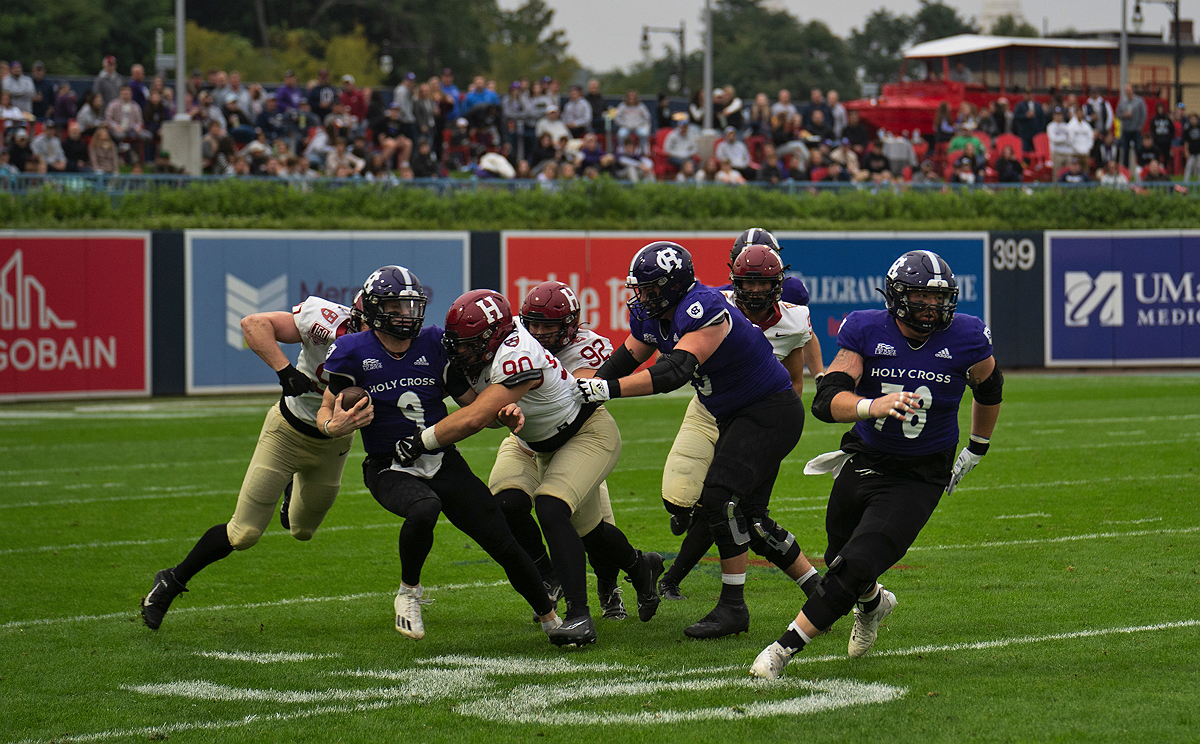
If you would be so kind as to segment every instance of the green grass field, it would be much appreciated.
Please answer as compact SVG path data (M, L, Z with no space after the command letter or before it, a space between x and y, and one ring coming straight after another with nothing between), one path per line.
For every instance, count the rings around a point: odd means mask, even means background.
M802 593L774 568L751 566L746 593L752 616L750 634L711 642L688 641L681 631L710 610L719 590L719 567L710 559L683 582L688 601L665 602L651 623L598 621L599 644L582 650L557 650L529 620L529 609L479 548L443 520L422 579L436 601L424 609L427 637L414 643L392 626L392 599L399 582L398 519L381 509L362 487L358 457L352 453L340 499L311 543L295 542L275 523L257 546L199 573L155 633L143 626L136 608L157 570L179 562L206 528L228 520L267 405L268 397L0 405L0 741L657 741L1087 741L1200 741L1200 501L1196 498L1200 457L1200 375L1010 375L991 454L940 507L910 552L881 580L900 600L867 658L847 660L848 619L810 645L774 684L750 680L746 672L758 651L782 632L801 604ZM661 468L687 399L678 397L610 403L626 441L621 462L609 481L617 520L636 546L673 556L678 547L659 499ZM784 465L771 510L814 558L824 551L823 512L831 480L801 475L805 460L835 447L844 427L809 419L800 444ZM499 433L489 431L465 443L464 453L485 480Z

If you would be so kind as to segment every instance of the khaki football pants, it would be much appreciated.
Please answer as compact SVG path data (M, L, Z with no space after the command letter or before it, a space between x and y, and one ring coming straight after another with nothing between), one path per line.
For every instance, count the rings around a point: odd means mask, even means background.
M698 503L706 475L713 458L715 445L719 434L716 420L694 395L687 408L685 415L666 461L663 474L662 491L663 498L670 503L688 509Z
M286 484L293 480L293 490L289 511L291 534L299 540L310 540L336 499L346 458L353 442L354 433L335 439L317 439L299 432L285 420L277 402L268 412L239 494L235 513L227 525L228 540L235 549L244 550L255 544L272 520Z
M531 453L521 446L517 437L510 435L501 444L489 480L489 489L495 494L507 489L520 489L535 499L539 495L551 495L567 503L572 509L572 524L580 536L590 533L602 520L615 524L605 479L615 466L621 450L621 440L618 426L607 411L601 406L565 445L551 453Z

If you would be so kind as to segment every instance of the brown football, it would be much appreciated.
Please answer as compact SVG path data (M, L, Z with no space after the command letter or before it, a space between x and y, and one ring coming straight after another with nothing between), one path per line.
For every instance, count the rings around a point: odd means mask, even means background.
M371 406L370 395L366 389L356 386L349 386L341 391L341 403L342 409L347 411L351 409L363 398L367 398L367 406Z

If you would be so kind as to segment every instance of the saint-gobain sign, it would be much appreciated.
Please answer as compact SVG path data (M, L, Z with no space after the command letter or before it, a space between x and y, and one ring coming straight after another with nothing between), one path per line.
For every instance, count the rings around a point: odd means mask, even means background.
M1141 232L1047 232L1045 238L1045 337L1047 366L1179 365L1200 363L1200 231L1145 231Z

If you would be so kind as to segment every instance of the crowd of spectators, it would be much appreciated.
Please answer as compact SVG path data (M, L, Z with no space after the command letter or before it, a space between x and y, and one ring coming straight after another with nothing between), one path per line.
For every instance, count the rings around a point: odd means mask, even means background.
M107 56L88 90L78 97L69 83L52 84L38 61L27 76L20 62L0 62L0 125L5 129L0 172L178 173L159 144L162 124L178 117L200 122L203 173L305 179L324 177L390 181L442 177L462 171L486 178L535 179L547 189L561 181L609 176L619 180L742 183L819 182L888 184L896 181L973 183L1027 181L1042 137L1048 142L1047 158L1056 178L1069 182L1167 179L1173 146L1187 149L1187 178L1200 177L1200 119L1158 106L1147 126L1145 102L1128 88L1115 108L1100 95L1056 98L1048 107L1028 96L1013 108L1001 97L981 113L964 101L953 117L946 102L938 109L930 134L872 132L832 91L811 90L807 100L796 104L788 90L743 101L731 85L711 91L711 118L720 136L713 144L701 140L706 111L698 93L685 110L674 110L665 94L651 107L630 89L612 106L596 79L563 91L553 78L513 81L505 88L479 75L461 90L450 68L423 80L409 71L392 91L358 86L352 74L333 81L327 69L302 84L290 70L274 89L243 81L238 71L193 70L180 101L162 77L147 78L143 65L133 64L124 78L113 56ZM1016 136L1000 149L987 145L1005 133ZM1125 168L1132 156L1135 176Z

